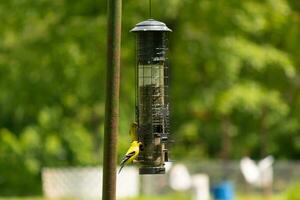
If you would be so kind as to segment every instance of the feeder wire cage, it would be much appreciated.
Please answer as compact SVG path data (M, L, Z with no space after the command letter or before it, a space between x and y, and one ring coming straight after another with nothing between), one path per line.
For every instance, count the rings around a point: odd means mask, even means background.
M167 33L171 31L164 23L150 19L136 25L136 27L131 31L137 33L136 55L137 55L136 75L136 117L138 124L138 129L139 141L143 143L141 149L138 160L141 165L140 174L158 174L165 173L164 163L168 160L168 150L167 145L170 132L169 111L169 71L167 59L167 54L168 50L167 43L168 42Z

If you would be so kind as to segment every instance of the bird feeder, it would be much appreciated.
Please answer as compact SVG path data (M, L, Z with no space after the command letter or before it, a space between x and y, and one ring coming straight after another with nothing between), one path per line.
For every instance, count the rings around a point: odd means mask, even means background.
M138 159L137 159L141 166L139 170L139 174L165 174L165 162L168 161L168 149L167 149L169 130L169 109L168 88L169 84L168 77L169 73L167 61L167 50L168 52L167 42L168 32L172 32L164 23L151 19L139 23L130 31L136 33L137 46L136 48L137 54L136 77L136 117L138 124L138 134L139 140L142 144Z

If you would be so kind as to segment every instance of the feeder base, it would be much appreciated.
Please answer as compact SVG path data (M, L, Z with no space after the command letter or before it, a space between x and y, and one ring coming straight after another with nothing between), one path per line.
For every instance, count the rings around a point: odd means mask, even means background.
M143 167L139 168L139 173L140 175L155 174L165 174L165 168L163 167Z

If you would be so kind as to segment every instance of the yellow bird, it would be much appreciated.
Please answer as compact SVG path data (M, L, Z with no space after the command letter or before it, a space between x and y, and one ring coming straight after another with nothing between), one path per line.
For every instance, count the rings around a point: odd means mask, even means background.
M125 156L122 160L120 164L121 167L118 173L120 173L122 169L125 165L126 164L128 164L134 161L135 157L136 159L139 153L141 142L135 141L133 141Z
M138 123L137 122L133 122L131 125L129 132L129 134L131 138L131 142L139 140L138 139L137 131L138 125Z

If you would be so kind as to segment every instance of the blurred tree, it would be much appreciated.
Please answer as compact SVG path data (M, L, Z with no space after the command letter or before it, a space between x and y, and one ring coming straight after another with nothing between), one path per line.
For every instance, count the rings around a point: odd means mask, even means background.
M199 140L206 144L206 151L211 156L222 155L227 158L239 158L244 155L258 157L262 154L274 154L279 157L284 155L278 147L279 143L275 138L283 134L292 134L288 130L278 133L278 127L285 126L290 116L288 102L289 88L296 76L296 69L292 59L284 47L284 38L290 23L289 19L293 14L288 2L283 0L257 1L185 1L182 8L188 10L197 10L197 12L181 12L174 33L176 39L172 41L173 47L172 57L173 65L173 86L172 96L176 105L172 110L176 110L174 120L181 123L175 123L175 129L179 139L181 132L179 127L196 117L200 121L192 120L198 126ZM193 88L193 92L188 88Z
M277 158L297 159L300 152L299 122L300 118L300 80L299 75L300 53L300 3L296 0L226 0L166 0L153 2L153 17L166 22L174 31L170 36L172 131L177 144L173 148L173 157L190 159L209 158L238 159L245 155L257 158L271 153ZM104 104L106 24L106 1L102 0L25 0L1 1L0 6L0 91L0 194L31 194L40 192L40 169L46 166L93 165L101 163L101 156L104 113ZM128 32L136 23L148 17L148 1L125 1L124 8L122 56L120 141L119 150L124 153L129 141L128 131L129 125L134 119L134 80L135 50L134 35Z

